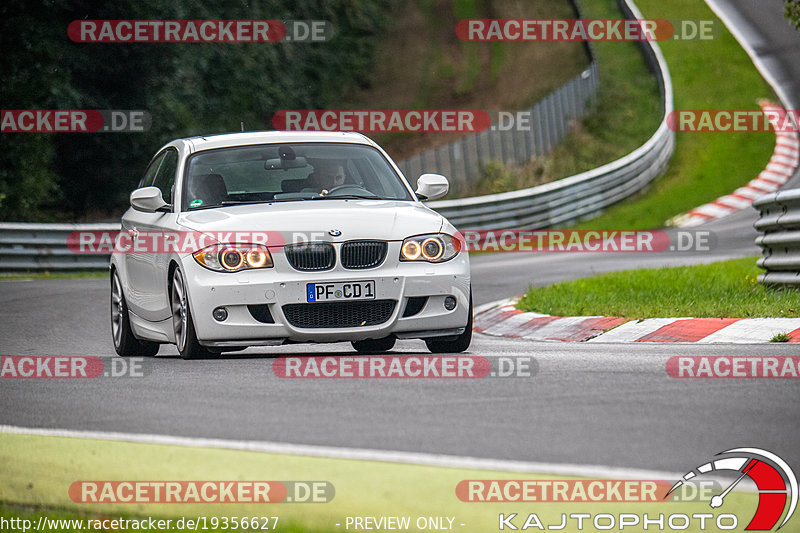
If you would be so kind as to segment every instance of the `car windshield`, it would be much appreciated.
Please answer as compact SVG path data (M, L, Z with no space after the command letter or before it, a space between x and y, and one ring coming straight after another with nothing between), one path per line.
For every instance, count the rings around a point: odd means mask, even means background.
M370 146L342 143L285 143L235 147L202 151L189 158L184 181L182 210L190 210L232 205L254 203L336 199L370 199L413 200L411 195L399 176L380 152Z

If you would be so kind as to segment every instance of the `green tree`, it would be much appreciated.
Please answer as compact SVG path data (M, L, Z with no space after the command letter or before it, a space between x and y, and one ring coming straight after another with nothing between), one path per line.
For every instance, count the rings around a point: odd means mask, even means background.
M115 215L125 208L127 195L138 181L150 157L162 145L176 137L238 130L242 121L249 130L271 129L271 116L280 109L327 107L344 92L367 83L373 59L374 40L386 28L388 0L313 0L299 4L292 0L275 0L256 2L214 0L201 3L190 0L122 0L106 3L83 0L6 0L0 7L0 39L4 52L0 57L3 76L2 109L139 109L149 111L154 123L146 133L0 133L0 220L25 220L80 217L101 214ZM81 19L231 19L328 20L335 28L332 40L318 43L280 43L92 44L71 42L66 33L70 22Z
M785 15L791 22L796 28L800 29L800 0L785 0Z

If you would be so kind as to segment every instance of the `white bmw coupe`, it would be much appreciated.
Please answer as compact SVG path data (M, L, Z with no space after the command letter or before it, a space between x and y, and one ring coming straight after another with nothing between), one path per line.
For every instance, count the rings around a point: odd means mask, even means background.
M183 358L200 358L247 347L299 342L350 342L358 352L381 352L393 348L396 339L423 339L432 353L461 352L469 347L472 331L472 308L469 261L463 239L445 218L425 206L421 201L442 197L449 189L446 177L423 173L414 192L390 157L374 141L356 133L256 132L178 139L164 146L151 161L138 188L130 194L130 207L122 217L122 233L128 246L115 249L110 262L112 336L116 351L120 356L156 355L160 344L174 343Z

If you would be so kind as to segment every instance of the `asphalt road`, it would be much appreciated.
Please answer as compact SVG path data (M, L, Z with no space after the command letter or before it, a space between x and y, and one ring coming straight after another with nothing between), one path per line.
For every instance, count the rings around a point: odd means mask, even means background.
M715 10L721 11L739 33L750 45L754 53L763 63L764 74L777 86L777 92L787 108L795 110L800 109L800 48L798 41L798 31L792 27L788 20L783 17L784 0L707 0Z
M534 356L540 371L532 378L488 378L476 380L348 380L278 379L271 370L274 355L353 354L347 344L250 349L255 353L219 360L188 362L173 356L147 360L146 377L85 380L2 380L0 402L0 424L251 440L435 453L498 459L595 464L679 471L705 459L706 455L737 445L754 445L780 451L789 463L800 464L800 449L786 445L800 440L796 408L776 408L797 397L797 384L791 380L690 380L669 378L665 370L666 359L674 355L784 355L798 352L792 346L602 345L543 343L477 336L469 353L489 357ZM4 297L14 288L13 306L43 312L48 299L32 300L29 290L46 285L53 301L77 311L57 330L43 329L34 346L7 349L8 306L2 311L4 353L112 355L105 319L104 284L87 280L0 284ZM405 341L392 352L406 355L427 354L422 341ZM103 321L93 327L81 326L89 316ZM57 331L68 332L58 343L54 338Z
M189 362L177 358L174 347L163 347L159 358L150 360L146 377L90 380L1 380L0 385L0 424L210 437L451 454L490 458L605 465L682 471L721 450L737 446L756 446L776 451L791 464L800 464L797 384L790 380L686 380L669 378L664 363L672 355L798 355L796 345L735 346L561 344L476 336L469 353L492 358L534 356L540 371L532 378L465 380L282 380L270 371L274 355L353 353L346 344L255 349L221 360ZM106 280L0 281L0 355L113 355L108 322L108 285ZM711 261L760 253L753 243L755 212L748 210L705 227L717 236L717 247L709 252L646 254L505 254L476 256L473 261L473 283L478 304L521 293L530 284L539 285L610 270ZM765 9L764 4L780 6L779 0L763 0L750 18L750 0L736 0L725 9L744 9L771 55L789 90L796 95L797 68L782 67L781 61L792 61L792 49L783 50L786 35L780 10ZM427 353L420 341L398 342L395 353Z
M579 463L679 471L717 451L742 444L780 451L789 462L800 463L800 449L786 445L800 439L796 405L785 409L787 399L799 397L796 383L789 380L688 380L669 378L664 365L672 355L786 355L799 353L792 345L608 345L544 343L476 335L469 353L490 358L532 356L538 361L539 372L532 378L465 380L289 380L276 378L270 367L276 355L353 354L349 344L292 346L254 349L213 361L182 361L173 346L163 346L158 358L148 360L146 377L90 380L4 380L0 385L0 424L237 439L433 453L554 463ZM108 281L101 279L0 282L0 353L19 355L83 355L114 356L108 321ZM758 253L752 242L752 213L744 212L718 226L719 248L712 252L645 254L508 254L477 256L473 270L474 284L482 301L521 292L529 280L545 283L618 268L704 261ZM422 341L400 341L393 353L427 354Z

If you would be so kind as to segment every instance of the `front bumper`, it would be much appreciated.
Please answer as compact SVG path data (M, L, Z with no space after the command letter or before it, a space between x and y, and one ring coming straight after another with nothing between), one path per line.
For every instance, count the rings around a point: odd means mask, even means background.
M458 334L466 326L469 312L470 282L468 254L463 252L450 261L439 264L391 261L399 255L399 243L391 243L385 263L375 269L347 270L339 265L325 272L298 272L290 267L282 253L273 253L274 268L233 273L217 273L200 266L189 256L184 259L183 268L190 305L198 340L206 346L225 347L278 344L286 341L303 342L335 342L382 338L393 334L402 338L421 338ZM305 328L293 326L284 315L283 306L291 304L319 305L306 303L306 284L356 281L375 280L375 299L396 302L389 318L380 324L351 327L321 327ZM408 300L416 297L428 297L422 309L412 316L403 316ZM268 306L273 323L262 323L254 317L248 306ZM226 321L216 321L211 312L218 307L225 307L228 313ZM456 307L448 311L443 302L448 295L456 298Z

